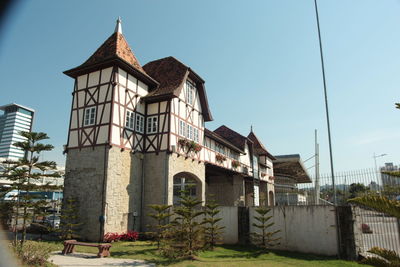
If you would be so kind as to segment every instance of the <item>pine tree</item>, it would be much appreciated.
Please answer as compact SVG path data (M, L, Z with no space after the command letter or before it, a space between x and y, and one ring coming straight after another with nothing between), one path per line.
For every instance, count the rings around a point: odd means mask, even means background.
M77 232L78 229L81 224L79 221L78 214L78 203L76 199L72 197L69 197L65 199L61 210L61 218L60 227L59 232L60 230L60 236L62 240L72 239L78 237Z
M153 218L157 221L157 223L154 227L156 231L155 234L156 239L157 243L157 248L160 249L160 243L164 236L164 231L172 225L168 224L167 224L166 220L172 215L170 212L171 205L157 205L153 204L155 205L149 205L149 207L153 209L155 213L152 213L148 215Z
M198 250L202 248L202 243L203 231L202 224L198 217L205 213L200 208L202 201L190 196L186 191L182 192L180 201L178 202L179 206L174 207L174 211L175 219L170 223L173 227L170 232L171 240L171 248L175 249L175 253L170 254L180 257L184 257L192 260Z
M259 207L254 210L256 211L258 215L253 218L259 223L253 223L252 225L258 229L259 229L259 231L251 233L252 241L254 244L264 249L266 249L274 246L279 244L279 238L273 237L281 230L272 231L274 232L269 232L268 229L269 228L274 225L274 223L268 221L274 216L267 216L267 215L271 210L271 209L264 207Z
M35 199L31 193L38 192L59 190L61 187L48 184L40 184L38 181L44 177L60 177L59 173L54 171L56 168L56 163L52 161L39 161L39 153L46 151L51 151L54 147L49 144L43 144L39 142L48 139L47 134L39 132L20 132L19 134L27 140L25 141L17 142L12 145L26 152L25 157L16 161L8 160L4 162L5 170L1 176L12 183L9 190L15 190L19 193L15 201L15 207L13 211L13 216L15 232L14 239L16 246L18 242L18 223L21 218L22 220L22 236L20 242L22 246L26 238L26 232L27 226L33 217L33 210L37 210L47 205L47 202L40 197ZM47 173L45 172L50 170L54 172Z
M217 218L217 216L220 211L218 208L220 205L217 204L216 201L209 196L210 200L206 202L205 209L205 216L203 220L204 228L204 232L205 246L210 249L213 250L218 241L222 240L221 234L222 236L222 229L226 228L218 225L218 222L222 220L222 218Z

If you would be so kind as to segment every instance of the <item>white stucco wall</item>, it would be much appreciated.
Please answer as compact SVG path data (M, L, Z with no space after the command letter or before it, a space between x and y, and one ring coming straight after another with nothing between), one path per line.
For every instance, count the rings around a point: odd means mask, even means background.
M280 230L282 231L276 235L281 237L280 245L276 247L278 249L324 255L337 255L338 248L335 215L334 208L330 206L275 206L268 215L273 215L273 220L275 224L271 227L270 231ZM257 215L253 207L250 210L250 232L256 231L256 228L251 224L255 221L254 216Z

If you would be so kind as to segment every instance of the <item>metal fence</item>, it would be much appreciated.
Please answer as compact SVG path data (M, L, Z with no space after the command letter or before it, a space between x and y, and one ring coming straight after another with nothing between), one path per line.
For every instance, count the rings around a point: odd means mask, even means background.
M348 200L363 195L381 195L393 200L395 199L400 200L400 178L386 173L382 173L373 169L366 169L344 172L339 172L335 174L336 201L338 206L349 205ZM359 207L355 209L355 227L359 230L360 234L359 242L360 250L364 252L375 246L392 250L400 253L400 233L399 220L386 214L374 211L365 207ZM310 183L297 183L293 177L279 177L275 181L276 205L334 205L334 191L332 185L332 179L330 174L323 174L317 178L312 176Z
M400 178L376 171L373 169L358 170L343 172L339 172L335 174L335 184L337 205L348 205L348 199L367 194L377 194L385 196L391 199L400 199ZM304 183L298 183L294 177L276 177L275 182L275 189L276 197L275 201L277 205L334 205L334 192L332 184L332 179L330 174L321 174L319 178L311 177L311 181Z

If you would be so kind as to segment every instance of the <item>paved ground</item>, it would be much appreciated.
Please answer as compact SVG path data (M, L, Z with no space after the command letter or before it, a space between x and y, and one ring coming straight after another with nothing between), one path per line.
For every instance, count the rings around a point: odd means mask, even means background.
M52 262L57 265L61 267L83 267L106 266L110 266L117 267L119 266L124 267L128 266L147 267L152 267L157 265L150 263L146 263L142 260L125 259L113 258L98 258L95 254L83 253L74 253L66 255L62 255L60 251L56 252L53 252L51 256L48 261Z

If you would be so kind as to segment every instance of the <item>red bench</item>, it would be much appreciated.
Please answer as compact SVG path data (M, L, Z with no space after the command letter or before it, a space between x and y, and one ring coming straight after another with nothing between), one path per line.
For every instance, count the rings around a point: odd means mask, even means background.
M97 247L99 251L97 255L99 257L106 257L110 256L110 252L111 244L93 244L89 243L79 242L75 240L67 240L65 241L64 242L64 248L62 252L63 256L64 255L75 252L74 251L74 247L77 245L81 246L96 247Z

